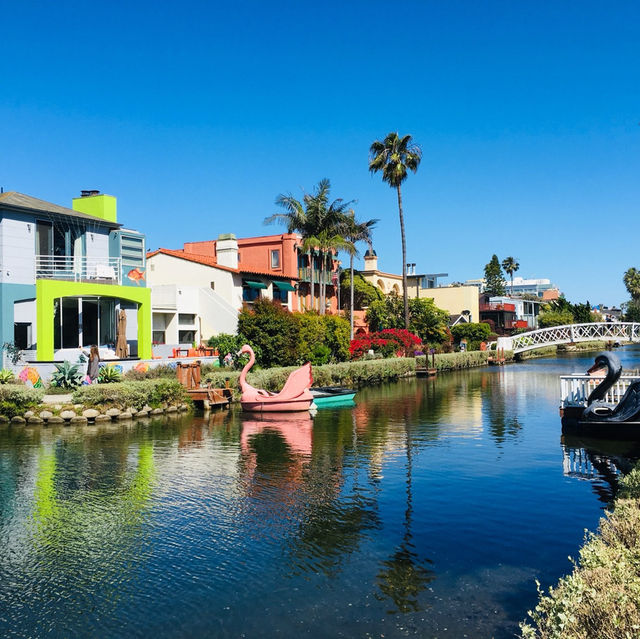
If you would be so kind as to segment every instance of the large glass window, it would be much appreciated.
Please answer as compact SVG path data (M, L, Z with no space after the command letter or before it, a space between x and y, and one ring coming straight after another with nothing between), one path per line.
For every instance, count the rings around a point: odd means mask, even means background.
M99 345L115 345L116 337L116 319L115 300L111 298L100 298L99 303L99 334L100 336Z
M62 348L77 348L79 345L79 302L78 298L62 298L62 302L61 306L62 310L61 318L62 322Z
M279 269L280 267L280 250L271 250L271 268L274 269Z
M99 304L97 299L85 299L82 300L81 322L82 320L82 345L89 347L94 344L98 344Z
M69 297L55 299L53 316L54 328L54 349L88 347L94 344L114 346L116 337L116 315L115 308L116 300L112 298L73 298Z

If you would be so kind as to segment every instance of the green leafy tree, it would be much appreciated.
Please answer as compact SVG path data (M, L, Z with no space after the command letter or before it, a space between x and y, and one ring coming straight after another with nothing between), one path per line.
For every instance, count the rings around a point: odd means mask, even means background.
M486 292L493 296L505 295L505 285L504 278L501 266L497 256L494 254L489 263L485 265L484 271L486 283Z
M545 328L555 326L559 326L573 323L574 319L571 312L567 310L568 311L547 311L540 314L538 322L540 328Z
M640 302L632 300L625 303L622 306L624 314L624 320L632 322L640 322Z
M410 326L409 330L419 336L423 342L434 344L440 344L448 339L448 324L449 316L447 312L436 307L432 299L428 298L414 298L409 300ZM404 305L401 297L394 295L389 295L380 300L374 301L367 310L366 318L371 331L375 332L386 329L399 328L404 328Z
M349 323L345 318L335 315L327 315L323 318L325 326L325 345L329 348L331 355L331 360L335 362L347 361L350 356L349 348L350 344L350 328Z
M504 270L504 272L510 276L511 286L511 294L513 297L513 277L514 273L518 271L520 266L516 258L512 257L506 257L502 262L502 267Z
M573 317L574 323L588 323L596 321L600 321L591 310L591 304L587 299L587 302L583 304L572 304L572 308L571 310Z
M297 318L282 306L267 299L257 299L251 308L244 308L240 313L238 319L238 333L246 337L249 343L257 345L261 352L255 354L259 364L264 367L297 365L298 361L297 349L299 334L299 324Z
M301 364L308 361L314 362L313 352L317 345L324 345L326 340L326 326L324 322L324 318L314 311L293 314L297 317L299 328L299 334L297 347L298 353L298 363Z
M382 172L382 180L397 191L398 206L402 245L403 302L404 306L404 328L409 329L409 308L407 292L406 249L404 218L402 201L401 186L407 177L409 171L416 172L421 161L422 151L420 147L412 141L412 136L408 135L400 137L397 132L391 132L381 141L377 140L372 143L369 154L369 170L373 173Z
M479 323L460 323L450 329L456 343L460 343L461 339L465 339L469 342L479 342L488 340L492 333L490 325L484 322Z
M365 280L363 276L356 272L353 277L353 289L350 287L350 273L344 270L341 275L341 288L344 292L342 307L346 308L350 307L351 303L347 298L351 298L351 294L353 290L353 310L361 310L365 307L369 307L373 301L384 299L384 295L380 289L371 283Z

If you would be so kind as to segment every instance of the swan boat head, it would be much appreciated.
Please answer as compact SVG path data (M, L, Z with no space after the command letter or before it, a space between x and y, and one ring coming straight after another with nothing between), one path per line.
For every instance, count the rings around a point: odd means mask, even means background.
M596 356L594 364L587 372L589 374L602 369L606 369L606 374L604 378L591 393L588 398L587 403L589 405L595 401L602 400L605 396L607 392L619 378L622 372L622 365L619 359L614 353L604 352Z

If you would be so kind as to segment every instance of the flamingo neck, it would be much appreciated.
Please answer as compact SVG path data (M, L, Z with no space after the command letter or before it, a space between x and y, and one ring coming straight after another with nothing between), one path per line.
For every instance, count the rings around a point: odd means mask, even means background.
M242 369L239 379L239 384L242 388L246 383L246 376L249 370L251 369L255 362L255 355L252 349L249 347L250 358L246 365Z

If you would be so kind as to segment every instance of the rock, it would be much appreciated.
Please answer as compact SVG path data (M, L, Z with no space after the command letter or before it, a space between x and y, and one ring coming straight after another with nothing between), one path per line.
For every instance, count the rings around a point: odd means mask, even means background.
M54 415L53 415L47 419L47 423L50 424L63 424L65 421L62 417Z
M21 416L14 416L10 420L12 424L25 424L26 422L25 418L24 418Z
M99 414L99 415L95 417L95 422L102 422L111 421L112 418L110 416L102 414Z
M29 410L30 411L26 411L24 414L25 419L27 419L30 417L36 416L35 415L35 413L33 411Z
M93 409L87 409L83 411L82 416L88 419L94 419L100 415L100 411Z
M70 410L65 410L61 411L60 416L63 420L70 420L74 417L76 417L76 413L74 411Z
M169 413L173 413L177 412L178 408L175 406L169 406L166 408L166 412Z
M141 410L144 411L148 412L148 413L152 411L154 409L147 404L145 404Z
M136 418L147 417L149 413L149 411L145 410L140 410L135 413L135 416Z
M106 411L106 415L112 418L114 418L121 414L120 410L116 408L111 408Z
M75 411L81 411L83 409L83 405L81 404L75 404L73 407Z
M0 423L7 423L10 421L8 417L4 415L0 415Z
M164 414L164 410L161 408L155 408L157 409L152 409L150 412L151 415L159 415Z
M33 415L27 418L27 423L30 424L44 424L44 420L37 416Z
M42 420L47 420L54 416L52 412L47 410L44 410L39 413L40 418L44 419Z
M121 412L116 418L116 419L121 420L128 420L132 419L132 414L128 412Z
M80 416L73 416L75 417L71 418L70 423L76 425L85 425L88 423L88 419L86 417Z
M60 404L55 404L54 406L54 410L59 411L62 409L62 405Z

